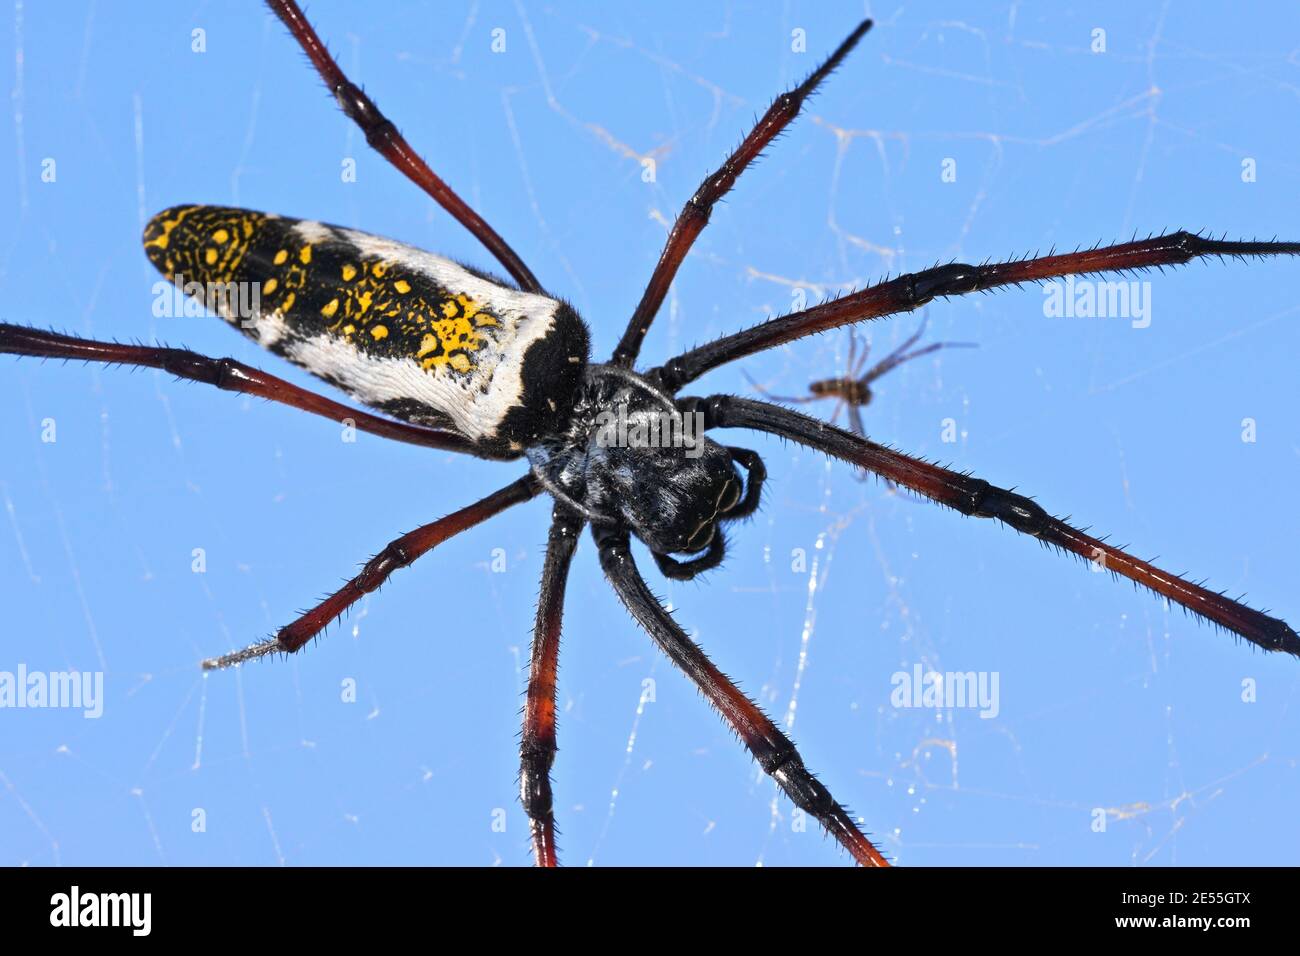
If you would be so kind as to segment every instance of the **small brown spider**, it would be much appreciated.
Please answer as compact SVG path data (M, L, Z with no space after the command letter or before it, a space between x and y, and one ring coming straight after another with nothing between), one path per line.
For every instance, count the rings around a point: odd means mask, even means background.
M850 330L847 375L817 380L809 384L809 395L795 397L774 394L758 383L747 372L743 373L755 390L771 399L785 403L804 404L829 398L838 399L829 420L833 424L837 423L841 412L847 409L849 426L853 433L865 439L866 435L860 409L869 405L874 396L870 384L902 364L946 348L977 348L977 343L961 342L942 342L932 343L914 351L907 351L923 337L928 321L928 316L923 318L916 332L891 353L863 373L862 369L870 355L870 341L863 345L861 355L857 354L857 330ZM863 481L870 473L862 469L857 469L857 477Z

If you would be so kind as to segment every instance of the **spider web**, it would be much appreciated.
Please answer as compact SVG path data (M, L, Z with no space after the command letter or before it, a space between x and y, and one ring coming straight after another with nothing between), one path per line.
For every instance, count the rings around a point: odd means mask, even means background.
M321 3L310 12L337 56L441 172L593 326L597 356L611 350L680 204L780 90L805 75L865 11L878 25L805 113L719 209L682 271L645 350L650 362L797 305L937 261L1000 258L1180 227L1262 237L1300 232L1294 114L1300 89L1296 10L1098 4L1076 14L1023 5L801 4L610 8L600 5L351 8ZM203 677L197 661L272 632L395 536L511 481L518 469L340 435L334 425L153 373L0 362L0 569L7 620L0 670L104 672L104 716L69 710L0 710L0 861L12 864L525 863L527 825L515 793L517 720L548 509L534 502L460 537L395 578L301 656ZM791 445L734 434L766 457L771 477L764 511L732 535L728 565L695 583L654 585L697 639L797 740L807 762L902 864L1286 863L1299 826L1277 810L1300 797L1300 672L1008 531L918 502ZM905 365L882 380L864 417L871 436L1037 496L1045 506L1295 620L1300 425L1295 418L1293 269L1285 263L1206 263L1150 275L1150 327L1121 318L1047 318L1036 288L932 304L927 339L978 342ZM2 318L106 338L158 340L237 358L310 383L210 320L155 318L138 230L151 212L180 201L222 202L339 222L489 265L480 248L374 155L335 110L280 28L255 7L160 4L127 23L92 2L56 11L16 2L1 23L12 112L3 129L10 214L0 224ZM567 863L826 864L845 858L791 807L617 605L585 540L572 571L562 660L556 802ZM998 675L998 711L893 707L891 677L914 668ZM757 381L785 395L845 368L849 335L837 331L741 363ZM914 331L919 317L901 316L861 330L879 357ZM750 390L737 367L702 381L701 390Z

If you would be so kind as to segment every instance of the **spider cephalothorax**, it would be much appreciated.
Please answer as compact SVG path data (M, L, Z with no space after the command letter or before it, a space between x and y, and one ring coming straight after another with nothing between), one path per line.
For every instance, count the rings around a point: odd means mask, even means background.
M704 434L704 421L701 413L680 411L674 400L641 375L610 365L589 366L572 413L562 429L527 451L535 472L553 495L595 524L624 527L648 546L665 575L684 580L720 563L726 550L720 524L746 517L757 508L765 469L755 453L719 445ZM671 558L671 554L700 554L687 562ZM748 472L748 482L743 482L736 469L737 462Z
M87 340L23 326L0 324L0 352L154 367L226 390L252 394L407 443L493 459L529 459L529 471L489 496L391 541L345 585L265 641L205 662L207 668L232 666L276 652L297 652L363 596L445 540L547 490L555 498L536 617L520 753L521 795L538 864L557 864L550 773L556 750L555 700L561 623L568 572L581 530L589 523L603 569L618 598L659 647L697 687L794 803L818 821L861 864L884 865L885 855L806 767L790 739L714 665L651 591L636 565L630 538L646 542L664 575L686 579L720 563L725 547L721 528L757 508L766 471L757 453L715 443L703 431L736 427L766 432L817 450L966 515L987 518L1123 576L1261 648L1300 655L1300 639L1286 622L1161 569L1054 516L1024 495L868 440L855 411L870 398L869 381L898 363L946 344L905 352L921 333L865 374L851 361L850 376L821 384L811 397L836 395L851 408L851 433L775 404L723 395L679 398L678 391L714 368L816 333L917 309L934 299L1069 276L1173 266L1204 257L1298 255L1300 242L1221 241L1185 231L1067 253L974 265L951 263L899 277L700 345L643 374L633 371L644 337L711 210L871 27L864 20L802 84L779 96L737 148L686 203L608 365L589 364L588 330L572 309L547 293L512 248L422 161L368 96L343 74L293 0L269 0L347 115L363 129L369 143L466 227L510 274L513 285L421 250L351 230L217 206L173 207L153 219L145 236L149 257L172 282L252 283L261 294L248 315L234 315L201 288L192 293L260 343L386 415L351 408L232 359L214 359L180 349Z

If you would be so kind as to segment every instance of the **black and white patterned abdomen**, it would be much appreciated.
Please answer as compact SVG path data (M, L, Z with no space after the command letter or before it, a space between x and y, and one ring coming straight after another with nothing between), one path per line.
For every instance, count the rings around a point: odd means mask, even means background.
M388 239L324 224L227 207L192 205L167 209L151 219L143 235L146 253L163 275L256 341L372 407L408 421L452 429L495 453L516 453L552 428L570 404L588 359L589 337L584 323L565 302L508 287L455 262Z

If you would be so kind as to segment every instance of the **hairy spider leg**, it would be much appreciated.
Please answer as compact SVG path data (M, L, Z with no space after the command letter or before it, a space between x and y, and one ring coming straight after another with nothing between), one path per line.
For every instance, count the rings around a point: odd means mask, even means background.
M866 440L797 412L769 403L721 395L679 402L682 406L704 414L706 427L739 427L769 432L859 466L968 516L993 518L1050 546L1087 559L1146 588L1268 651L1283 651L1300 657L1300 638L1286 622L1163 570L1054 517L1030 498L969 475L957 473Z
M585 522L583 518L557 502L553 512L541 582L531 653L530 668L520 745L520 778L521 802L530 822L530 837L536 865L542 867L558 866L558 852L550 774L557 748L556 696L559 652L565 591L572 558Z
M204 670L222 669L274 653L292 653L299 650L363 596L378 589L394 571L409 565L441 543L515 505L534 498L541 490L541 484L530 473L477 502L396 538L365 564L361 572L294 621L280 629L274 637L220 657L203 661Z
M1181 230L1171 234L1064 254L1022 259L977 266L955 263L904 275L808 309L767 321L678 355L648 374L672 394L714 368L804 337L838 327L914 310L934 299L1074 275L1133 271L1186 263L1203 256L1247 258L1300 254L1300 242L1216 240Z
M707 224L714 206L735 184L743 172L760 156L762 152L798 115L804 103L845 58L872 26L870 19L861 22L828 58L808 76L802 84L778 96L740 145L719 168L709 175L685 204L672 229L645 289L614 352L611 363L623 367L633 367L645 337L681 264L698 236Z
M536 278L505 240L440 178L406 141L393 124L362 89L350 81L334 60L295 0L267 0L268 6L285 25L311 62L344 113L361 129L369 145L382 155L387 161L438 203L487 248L524 291L539 293L542 289Z
M598 546L601 566L625 607L671 661L691 680L745 744L766 774L770 775L798 808L812 816L851 854L856 862L865 866L888 866L887 859L822 783L807 769L794 744L751 699L717 668L700 647L688 637L647 586L631 554L627 532L594 524L591 529Z
M155 368L171 373L179 378L212 385L222 390L253 395L343 423L348 420L360 431L411 444L485 457L469 440L458 434L381 417L349 407L230 358L210 358L185 349L133 345L85 339L18 325L0 323L0 353Z

